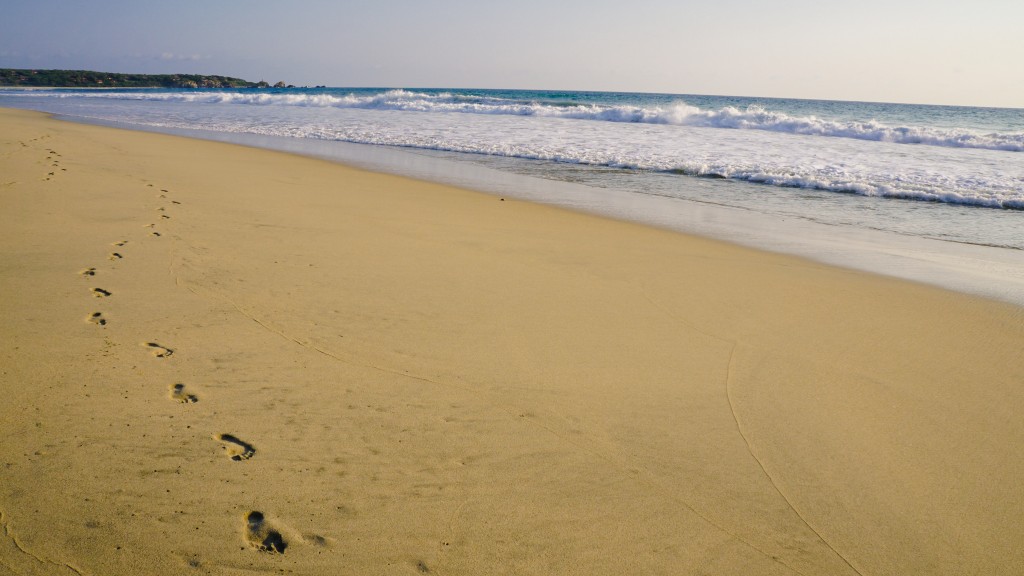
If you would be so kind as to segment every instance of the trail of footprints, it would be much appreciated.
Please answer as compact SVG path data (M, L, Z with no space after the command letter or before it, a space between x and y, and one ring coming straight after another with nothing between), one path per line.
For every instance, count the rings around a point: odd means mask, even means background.
M60 172L67 172L66 168L61 167L58 159L62 155L51 149L47 149L47 155L46 160L50 163L49 168L53 168L53 171L49 171L46 177L43 178L44 181L49 181L57 175L59 169ZM22 146L26 146L24 142L22 142Z
M288 547L288 543L280 531L267 521L263 513L258 511L250 511L244 518L244 539L253 548L259 551L272 554L283 554ZM222 445L225 454L231 461L240 462L252 459L256 453L256 447L232 434L220 433L212 437ZM169 387L168 395L171 400L184 404L193 404L199 402L199 396L190 390L182 383L175 383ZM155 341L141 343L155 358L166 359L174 354L174 350ZM108 327L108 320L102 311L95 311L86 316L86 321L100 327ZM114 296L113 292L101 287L91 287L91 294L96 298L104 299ZM101 272L95 267L89 267L77 272L82 278L96 278ZM114 263L125 259L126 254L120 251L115 251L108 254L108 259ZM163 235L156 229L157 223L150 223L143 226L150 229L149 236L153 238L159 238ZM180 201L168 199L168 190L162 189L158 199L169 201L171 205L180 205ZM171 219L166 205L156 208L162 220ZM125 239L110 243L116 249L125 250L130 241ZM320 536L307 536L314 542L323 543L327 540ZM49 150L54 167L58 162L52 158L60 156L55 151Z

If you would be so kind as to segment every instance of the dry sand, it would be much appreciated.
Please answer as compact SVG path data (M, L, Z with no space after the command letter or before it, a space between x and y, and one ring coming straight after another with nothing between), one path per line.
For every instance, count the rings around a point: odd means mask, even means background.
M1024 573L1024 314L1017 307L678 234L263 150L59 122L33 112L0 110L0 524L0 571L16 574L345 574L554 575L727 574L886 575Z

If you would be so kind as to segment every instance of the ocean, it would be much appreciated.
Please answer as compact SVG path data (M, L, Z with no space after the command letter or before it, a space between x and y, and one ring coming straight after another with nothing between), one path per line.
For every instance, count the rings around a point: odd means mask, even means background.
M290 88L282 89L190 90L150 89L114 90L0 90L0 106L37 109L69 119L217 139L302 153L367 167L719 238L769 250L787 252L831 263L928 283L1024 305L1024 110L722 96L556 91L432 89Z

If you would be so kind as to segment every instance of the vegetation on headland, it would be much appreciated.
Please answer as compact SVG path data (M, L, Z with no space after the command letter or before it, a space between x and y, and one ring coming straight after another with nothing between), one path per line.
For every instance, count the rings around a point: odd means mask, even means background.
M255 88L272 87L266 81L252 82L237 78L213 75L175 74L130 74L75 70L0 69L0 86L29 87L118 88L144 88L148 87L171 88L229 88L250 87ZM278 82L272 86L278 88L286 87L285 82Z

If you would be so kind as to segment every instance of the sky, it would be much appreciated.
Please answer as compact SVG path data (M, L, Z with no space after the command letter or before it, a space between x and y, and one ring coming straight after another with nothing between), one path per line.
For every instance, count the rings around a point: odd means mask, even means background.
M0 0L0 68L90 69L109 72L214 74L302 85L393 87L505 88L624 91L968 105L1024 108L1024 0L700 0L521 0L498 2L481 0L181 0L159 2L146 0Z

